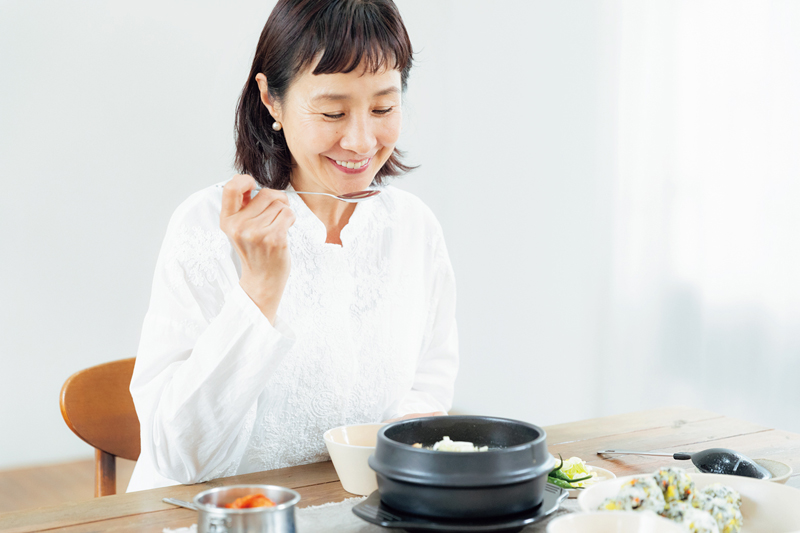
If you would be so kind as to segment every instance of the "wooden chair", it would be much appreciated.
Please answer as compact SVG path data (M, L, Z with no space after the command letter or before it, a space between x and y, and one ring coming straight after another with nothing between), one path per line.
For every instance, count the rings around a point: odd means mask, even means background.
M137 461L140 453L140 425L129 390L135 359L131 358L102 364L77 372L67 379L62 388L60 398L61 412L68 427L80 438L95 448L95 497L116 494L116 457Z

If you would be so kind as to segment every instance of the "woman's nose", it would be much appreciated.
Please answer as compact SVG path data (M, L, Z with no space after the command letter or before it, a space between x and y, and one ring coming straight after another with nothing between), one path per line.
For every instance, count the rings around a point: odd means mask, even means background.
M371 152L376 142L376 137L369 117L352 116L347 125L340 142L341 148L360 154L367 154Z

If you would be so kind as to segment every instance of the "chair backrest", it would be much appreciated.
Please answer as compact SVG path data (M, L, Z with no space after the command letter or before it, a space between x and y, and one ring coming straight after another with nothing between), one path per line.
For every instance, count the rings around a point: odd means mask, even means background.
M69 428L80 438L95 448L95 496L116 494L116 479L115 456L137 461L140 453L140 425L129 390L135 359L131 358L98 365L78 372L69 377L62 387L60 401L62 415Z

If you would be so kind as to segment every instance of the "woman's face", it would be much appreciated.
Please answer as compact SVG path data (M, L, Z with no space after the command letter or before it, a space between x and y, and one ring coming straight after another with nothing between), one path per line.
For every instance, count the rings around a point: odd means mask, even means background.
M360 67L349 73L312 75L313 66L297 77L289 88L281 102L272 102L268 107L273 115L282 125L284 134L295 164L291 178L292 185L297 190L342 194L366 189L372 182L376 174L391 155L400 134L401 126L401 76L398 70L384 69L372 75ZM257 77L263 96L267 80L260 73Z

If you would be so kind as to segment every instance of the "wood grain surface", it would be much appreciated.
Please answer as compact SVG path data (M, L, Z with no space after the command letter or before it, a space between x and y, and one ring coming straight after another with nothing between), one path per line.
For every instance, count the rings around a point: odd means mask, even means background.
M742 420L688 407L667 408L586 420L546 427L550 452L566 457L579 456L590 464L608 469L619 476L650 472L661 466L691 467L691 463L670 459L639 456L600 457L596 451L613 448L647 451L695 451L712 447L723 447L735 449L751 457L775 459L790 464L796 473L788 484L800 489L800 435L768 428ZM0 515L0 531L15 533L38 531L60 531L73 533L102 531L125 532L161 532L163 528L186 527L196 522L196 513L163 503L161 498L168 497L190 500L199 492L216 486L256 483L281 485L297 490L302 497L299 507L339 501L353 496L343 490L331 462L313 464L220 479L197 485L168 487Z
M69 502L91 499L94 493L95 477L95 459L87 459L55 464L48 464L0 471L0 514L26 510L38 507L47 507L59 505ZM124 493L130 480L135 462L117 458L117 492Z

